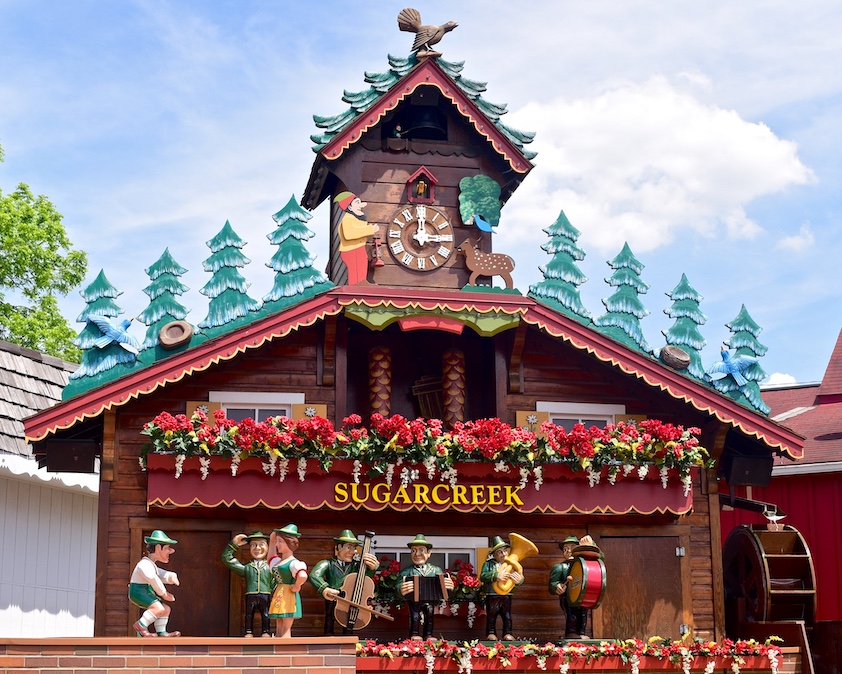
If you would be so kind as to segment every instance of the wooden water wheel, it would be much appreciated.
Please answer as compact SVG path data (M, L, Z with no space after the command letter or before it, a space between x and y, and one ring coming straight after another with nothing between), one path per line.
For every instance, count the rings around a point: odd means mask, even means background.
M816 603L815 574L809 549L803 537L793 526L782 526L780 531L771 531L764 525L741 525L730 532L723 549L723 563L726 606L726 630L729 636L738 636L741 622L772 622L802 619L808 627L814 625Z

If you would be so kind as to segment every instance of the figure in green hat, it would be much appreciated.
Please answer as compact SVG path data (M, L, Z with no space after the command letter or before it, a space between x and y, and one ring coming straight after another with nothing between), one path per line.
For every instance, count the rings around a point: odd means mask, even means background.
M377 236L379 232L379 224L370 225L366 220L363 210L367 204L351 192L345 191L336 195L333 201L342 214L339 222L338 231L340 239L339 246L340 255L348 270L347 285L355 285L366 280L369 262L366 244L368 237Z
M333 635L335 631L335 615L336 599L346 578L350 574L359 572L361 563L366 567L365 574L372 577L379 563L375 555L369 552L357 560L355 558L360 542L350 529L344 529L339 536L333 538L334 544L334 554L332 558L319 561L314 567L309 577L310 582L325 602L324 635ZM347 628L343 628L343 634L351 633Z
M291 636L291 630L294 620L302 616L301 603L299 591L308 578L307 567L303 561L297 559L294 555L299 546L300 533L296 524L289 524L282 528L273 530L270 536L269 549L273 555L268 562L275 580L275 587L270 604L269 617L277 619L277 637L286 638Z
M580 541L576 536L569 535L558 545L562 552L562 561L552 567L549 578L548 590L551 595L558 596L560 606L565 615L565 639L587 638L585 633L588 617L586 608L569 606L566 598L567 584L573 578L569 575L573 560L572 550L579 545Z
M502 620L503 639L509 641L513 640L511 608L513 590L507 594L498 594L494 586L494 582L501 582L511 579L516 587L523 584L524 578L522 574L513 570L507 570L510 566L502 567L504 561L510 552L510 544L500 536L494 536L489 554L481 570L479 578L483 585L482 591L486 601L486 640L497 640L496 627L498 615Z
M261 617L261 637L270 637L269 602L275 586L275 581L267 560L269 548L269 537L258 530L247 536L243 533L236 535L226 546L221 555L222 563L233 572L244 578L246 583L245 598L245 618L244 637L252 637L255 613L259 612ZM248 543L251 560L246 565L235 557L235 553Z
M171 610L162 600L171 602L176 599L165 587L165 585L180 585L176 573L159 568L158 563L166 564L175 551L173 547L178 542L168 537L162 530L154 530L151 535L144 537L146 548L146 555L136 565L131 576L129 586L129 600L144 611L140 619L132 625L139 637L177 637L182 635L179 631L167 632L167 625ZM153 631L148 628L154 624Z
M453 590L454 584L449 575L445 575L440 567L428 563L433 545L427 541L423 534L417 534L414 540L408 543L412 565L400 571L401 583L399 587L401 594L405 597L413 593L414 587L412 576L428 577L443 575L445 588L449 591ZM409 611L409 637L413 640L425 640L431 637L433 630L433 616L435 605L439 601L415 601L407 599Z

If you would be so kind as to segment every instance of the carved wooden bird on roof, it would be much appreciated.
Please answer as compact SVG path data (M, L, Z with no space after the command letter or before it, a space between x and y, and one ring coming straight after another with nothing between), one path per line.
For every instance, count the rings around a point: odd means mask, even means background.
M397 21L401 31L412 32L416 34L412 49L419 56L438 54L430 48L439 42L446 33L458 26L456 22L450 21L440 26L428 25L421 25L421 16L419 11L413 8L405 8L399 12Z

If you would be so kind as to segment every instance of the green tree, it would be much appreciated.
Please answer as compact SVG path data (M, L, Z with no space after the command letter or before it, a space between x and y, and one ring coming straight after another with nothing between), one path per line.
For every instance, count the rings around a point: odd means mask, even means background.
M103 336L102 330L90 319L94 317L114 318L125 312L113 300L123 293L112 286L102 269L97 277L80 292L87 305L76 321L86 324L73 343L83 351L80 367L70 376L71 380L96 375L121 364L128 365L133 364L137 358L135 354L122 348L119 344L113 342L101 348L94 343Z
M174 259L167 248L158 260L145 271L152 282L142 291L150 297L150 302L146 309L138 315L137 319L148 326L142 346L146 348L154 347L158 344L160 328L173 321L184 319L189 312L176 298L189 289L179 281L179 277L186 273L187 269L180 266Z
M480 216L491 225L496 227L499 223L501 208L500 196L501 192L500 185L490 177L482 174L474 176L462 178L459 184L459 190L460 214L463 222L467 223L475 216Z
M73 248L62 222L62 216L45 195L34 196L29 186L21 182L15 191L5 195L0 189L0 319L0 338L71 361L78 361L80 353L73 345L74 332L59 311L56 295L65 295L82 282L87 271L87 255ZM4 156L0 146L0 162Z
M572 226L562 210L556 221L543 231L550 237L549 241L540 247L553 257L547 265L539 267L544 276L544 280L530 287L529 296L556 308L580 322L586 324L590 323L590 312L586 309L581 300L578 287L588 280L575 263L584 259L585 253L576 243L580 233L576 228Z
M756 340L762 329L752 318L743 304L740 311L736 317L726 324L732 334L725 344L728 348L737 350L731 360L738 364L741 357L745 357L747 365L743 367L735 367L745 382L738 382L733 373L711 381L712 385L720 392L745 405L752 407L763 414L768 414L771 408L763 401L758 383L768 376L757 360L768 352L768 347Z
M212 279L199 291L210 298L207 315L198 325L202 328L217 328L260 309L260 302L248 296L246 292L250 285L237 270L252 261L239 250L247 244L235 232L227 220L219 233L206 243L213 253L203 263L204 270L212 273Z
M314 216L298 205L293 195L285 206L272 216L277 225L276 229L267 237L272 244L277 245L278 249L266 265L276 272L273 288L263 299L265 304L276 303L280 307L291 303L299 298L309 288L326 289L333 286L322 273L312 267L315 258L308 251L304 243L315 235L304 224Z
M687 369L687 373L698 379L705 379L705 373L700 354L706 343L697 327L706 323L707 317L700 309L700 303L703 298L690 284L684 273L679 283L671 292L665 294L674 302L669 309L664 310L665 314L671 318L675 319L673 326L662 332L665 336L667 344L682 348L690 356L690 363Z
M635 257L626 242L620 253L607 264L614 270L611 276L605 280L610 285L616 287L615 292L608 298L602 300L608 312L594 320L594 325L604 334L628 346L651 354L652 350L646 341L638 321L649 314L638 296L647 292L650 286L643 282L639 276L644 267Z

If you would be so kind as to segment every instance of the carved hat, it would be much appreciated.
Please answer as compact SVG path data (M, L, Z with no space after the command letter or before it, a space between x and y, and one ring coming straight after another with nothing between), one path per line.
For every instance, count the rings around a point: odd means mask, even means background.
M417 534L414 540L408 543L407 546L409 548L416 546L425 546L428 550L433 548L432 544L428 542L423 534Z
M489 552L493 553L501 548L506 547L511 547L509 542L499 536L494 536L492 540L492 546Z
M270 536L264 534L260 531L255 531L247 536L247 539L249 542L257 540L268 540Z
M359 544L359 540L357 538L350 529L344 529L338 537L333 538L334 542L338 544L345 543L350 543Z
M579 539L575 536L569 535L562 541L557 544L561 550L565 545L574 545L574 546L579 544Z
M282 528L277 528L273 530L277 533L284 534L292 536L296 538L300 538L301 534L299 533L298 528L295 524L291 523Z
M171 539L161 530L154 530L150 536L143 537L146 544L151 544L155 545L159 544L164 545L172 545L177 544L177 540Z
M343 191L335 196L333 200L342 210L347 210L348 207L357 196L353 193L349 191Z

